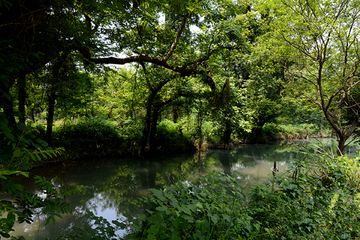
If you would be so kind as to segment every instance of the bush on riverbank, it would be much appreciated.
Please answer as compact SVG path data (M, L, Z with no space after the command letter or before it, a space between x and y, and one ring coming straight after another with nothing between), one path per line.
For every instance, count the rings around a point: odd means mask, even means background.
M305 159L294 162L288 171L283 175L277 174L274 183L272 177L264 184L260 184L253 188L245 195L234 179L222 173L213 173L201 178L198 182L191 184L179 183L172 187L168 187L163 190L153 190L153 195L144 197L134 203L149 206L145 211L136 218L129 217L129 222L134 230L127 239L354 239L360 237L360 206L360 194L358 190L360 186L358 159L350 159L345 156L334 158L329 154L325 156L312 155Z
M137 155L142 134L142 128L140 124L132 121L124 122L120 124L116 122L103 119L91 118L86 118L79 121L72 122L65 125L60 125L54 128L52 139L52 146L57 147L63 147L66 151L64 156L71 159L78 158L90 155L97 156L124 155ZM170 121L163 121L158 126L156 138L159 152L172 151L185 151L193 148L193 142L190 134L182 128L181 122L177 124ZM39 138L45 139L45 128L41 125L35 126L39 133Z
M169 120L165 120L158 124L156 137L156 141L159 148L158 151L163 152L167 150L173 151L184 151L194 149L194 141L190 131L188 131L183 127L183 123L179 122L175 123Z
M130 121L125 121L120 124L114 121L110 121L102 118L84 118L67 124L55 125L53 132L52 145L55 147L63 147L66 151L63 158L73 159L85 157L90 155L94 156L137 155L140 145L143 130L140 122ZM163 154L167 152L182 151L191 150L198 146L199 141L197 131L193 126L188 126L183 122L174 123L173 121L165 119L158 124L157 133L155 137L156 145L156 149L155 153ZM268 140L305 138L311 136L323 136L318 126L310 124L286 125L266 124L263 129L263 137ZM239 140L232 139L229 144L224 144L221 137L214 132L211 122L205 122L202 130L203 140L202 147L209 148L228 148L239 143ZM45 140L45 127L42 125L36 125L38 137ZM329 131L324 131L326 135L330 135Z
M303 139L311 137L327 137L331 136L331 130L327 128L325 129L320 129L319 125L306 123L298 124L282 124L270 123L266 123L262 130L262 135L269 140L274 140L297 139Z
M55 129L53 133L52 144L56 147L63 147L69 151L74 151L80 154L85 154L94 153L99 150L107 148L113 148L121 144L125 140L119 134L116 129L116 125L111 122L105 120L95 119L86 119L75 124L70 124L65 127Z

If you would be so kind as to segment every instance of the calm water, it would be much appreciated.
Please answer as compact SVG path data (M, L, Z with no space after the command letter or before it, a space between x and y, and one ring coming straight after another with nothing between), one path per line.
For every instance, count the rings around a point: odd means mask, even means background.
M246 187L262 180L270 174L275 156L281 173L285 171L289 162L303 157L298 152L300 145L313 146L314 140L302 140L300 141L291 141L275 142L263 145L244 145L232 150L210 150L200 153L187 153L157 158L150 161L143 161L132 159L89 159L85 161L68 163L64 166L55 166L37 169L31 172L31 175L40 175L45 177L57 186L62 187L81 185L90 186L86 194L81 194L66 198L74 210L74 215L64 215L62 219L58 218L55 225L50 224L45 227L45 217L39 213L32 224L26 224L16 225L12 236L23 236L27 239L42 239L49 238L53 239L68 234L72 227L76 226L83 227L89 226L93 224L83 217L86 211L92 211L95 215L104 217L108 220L124 219L123 213L129 213L134 217L140 210L139 206L135 206L129 203L138 197L149 193L148 188L157 188L177 182L178 180L187 181L195 180L201 175L209 171L216 170L224 172L237 178L242 186ZM21 178L17 180L25 185L26 189L36 192L38 191L30 180L25 178ZM125 231L119 231L119 236L124 235ZM355 151L353 148L347 151ZM328 144L329 140L324 140Z

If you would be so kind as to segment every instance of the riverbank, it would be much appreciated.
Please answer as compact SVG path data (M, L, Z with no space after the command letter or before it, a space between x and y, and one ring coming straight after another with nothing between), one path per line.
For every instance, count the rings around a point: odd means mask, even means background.
M263 127L262 136L254 136L250 133L241 135L234 132L233 137L229 143L224 144L221 137L207 132L210 129L205 129L203 136L202 144L200 146L198 138L189 128L168 121L166 124L160 124L156 135L150 146L149 140L145 153L140 157L141 128L127 125L119 127L112 122L102 120L86 121L61 126L54 129L51 144L53 148L61 148L65 149L62 155L31 163L31 168L64 162L85 159L103 157L128 157L135 158L148 157L191 151L210 149L231 149L243 144L262 143L266 143L270 141L296 139L322 138L331 136L331 131L319 129L319 127L313 124L283 125L267 124ZM45 141L46 137L44 125L39 125L35 128L38 133L37 137Z

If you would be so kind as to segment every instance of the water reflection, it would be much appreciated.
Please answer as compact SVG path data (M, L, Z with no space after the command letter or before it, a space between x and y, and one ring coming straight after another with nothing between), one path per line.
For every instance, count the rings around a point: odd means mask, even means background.
M77 185L84 185L90 187L85 193L66 198L75 211L73 215L64 215L62 219L56 219L56 225L49 224L45 227L45 217L39 213L33 224L23 224L15 226L15 231L10 235L15 236L23 235L27 239L36 239L55 238L71 234L71 229L75 226L83 228L92 226L92 222L83 217L86 211L92 211L95 215L104 217L109 220L124 219L123 214L126 213L134 216L141 211L140 207L130 203L136 198L150 193L148 189L160 187L173 184L179 180L189 182L197 179L201 175L213 170L221 171L237 178L242 186L246 187L264 179L271 173L271 169L275 156L281 175L286 169L288 164L292 161L303 158L302 154L298 152L298 147L303 144L312 147L314 141L285 141L262 145L244 145L232 150L210 150L200 153L188 153L142 161L131 159L93 159L86 161L68 163L63 166L55 166L37 169L31 172L31 176L38 175L43 176L59 187L64 188ZM27 190L36 192L33 182L21 177L16 180L22 183ZM118 235L123 235L126 231L121 231Z

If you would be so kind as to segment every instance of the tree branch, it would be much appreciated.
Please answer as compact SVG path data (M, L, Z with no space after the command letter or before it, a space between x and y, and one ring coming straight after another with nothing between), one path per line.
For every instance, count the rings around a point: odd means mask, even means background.
M179 41L181 35L184 29L188 15L185 15L182 21L180 28L177 33L177 35L168 52L161 60L165 62L170 58L174 51Z

